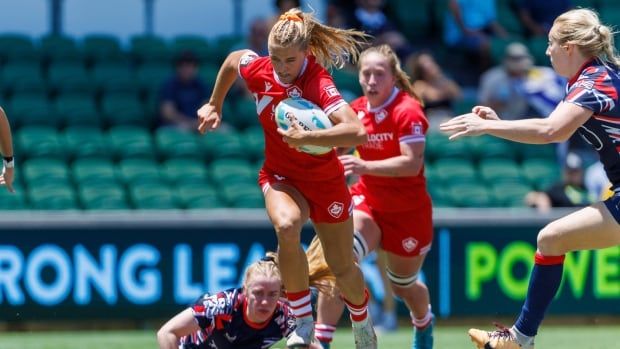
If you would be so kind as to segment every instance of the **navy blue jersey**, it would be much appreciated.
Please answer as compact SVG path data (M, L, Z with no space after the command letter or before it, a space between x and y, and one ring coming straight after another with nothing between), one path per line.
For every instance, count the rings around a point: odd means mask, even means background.
M610 64L605 65L598 59L593 59L584 65L581 71L567 83L565 101L593 111L593 115L577 130L583 138L594 147L598 154L614 190L620 188L620 108L619 103L620 79L618 68Z
M241 288L238 289L229 289L212 295L206 294L199 298L191 308L201 330L181 340L181 348L218 349L263 349L268 348L290 334L295 329L295 319L286 303L279 300L274 314L268 322L259 328L245 319L244 312L246 301Z

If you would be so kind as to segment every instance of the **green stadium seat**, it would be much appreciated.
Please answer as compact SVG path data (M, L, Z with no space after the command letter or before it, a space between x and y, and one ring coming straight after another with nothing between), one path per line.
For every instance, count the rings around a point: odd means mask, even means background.
M39 44L42 57L47 64L61 62L65 63L80 64L83 62L83 53L78 49L76 41L72 37L59 35L49 35L41 38Z
M247 159L248 157L246 150L243 146L243 143L241 139L241 134L235 131L221 131L217 132L210 132L198 138L200 147L203 153L210 159L234 158L241 159Z
M540 159L555 163L557 162L557 153L555 144L534 144L514 143L519 158L521 162L530 159Z
M251 161L255 162L260 160L264 158L264 153L265 143L264 138L263 131L261 126L254 126L246 129L243 133L242 139L248 156Z
M146 127L150 127L151 120L145 114L144 107L137 96L123 95L110 95L106 96L103 96L101 103L101 110L104 121L108 126L131 125Z
M159 93L159 89L166 79L173 76L174 72L173 68L170 64L156 63L150 63L148 64L144 64L137 69L136 74L136 78L141 89L145 91L154 91L155 93Z
M227 183L219 187L219 193L223 200L229 207L240 208L260 208L264 207L264 198L261 190L258 184L246 183Z
M30 95L22 95L14 96L6 106L7 112L11 119L12 124L17 128L24 126L48 126L54 128L58 127L59 123L54 114L50 103L47 98L39 95Z
M132 185L129 189L131 199L136 209L176 209L181 207L175 194L169 187L161 184L153 183L141 183Z
M78 209L79 207L75 192L71 186L56 185L52 187L46 187L45 189L33 187L29 187L28 194L29 200L31 204L31 208L37 210L63 210Z
M140 91L140 87L135 78L133 72L127 64L111 63L103 62L92 67L92 75L94 83L103 95L124 93L128 95L139 96Z
M16 133L14 141L16 149L16 154L20 154L20 158L24 159L40 157L64 159L66 156L63 145L55 129L51 127L39 126L22 126Z
M523 183L512 183L507 185L500 183L492 185L492 195L494 199L500 206L507 207L525 207L525 198L526 194L533 190L532 187L527 184Z
M197 186L203 186L208 183L209 175L205 164L202 160L187 158L172 158L162 163L162 170L167 181L178 186L180 185L189 184Z
M493 158L504 159L510 159L517 160L519 155L517 147L514 142L487 135L468 138L469 146L475 159L480 160Z
M0 34L0 58L4 62L19 62L30 61L39 62L40 56L31 37L25 34L9 33Z
M510 38L506 38L492 37L490 43L491 57L493 65L498 65L502 63L506 48L509 44L515 41L514 39Z
M5 187L0 187L0 210L4 211L11 210L23 210L29 208L24 190L18 186L14 185L15 193L9 193Z
M344 93L346 91L355 95L361 95L362 92L359 83L359 79L358 75L355 70L349 70L344 68L342 69L334 69L332 73L333 78L335 83L338 90Z
M524 34L524 28L519 19L518 15L511 7L510 3L507 1L499 1L496 8L497 14L497 20L506 30L510 34L517 37L522 37Z
M251 126L255 126L259 125L259 121L257 113L256 104L254 100L249 98L238 98L233 104L232 114L224 117L224 121L229 123L233 125L237 130L243 130Z
M211 64L207 63L209 64L204 64L200 66L199 71L199 76L207 86L211 87L215 84L216 78L219 71L220 67L219 65Z
M23 162L22 169L25 182L27 183L29 187L35 185L42 185L46 183L59 183L57 182L67 183L70 181L69 172L67 166L64 161L56 159L37 158L35 159L30 159Z
M165 183L166 179L163 175L159 166L155 161L147 159L124 159L118 162L118 173L123 182L130 186L130 187L138 184L136 183L153 183L158 184Z
M54 101L53 106L54 112L60 124L64 125L66 127L74 127L76 126L101 128L103 124L102 118L96 106L94 98L87 96L68 94L60 96Z
M486 183L495 183L499 182L512 184L515 183L519 183L524 181L518 164L511 159L502 159L497 158L493 159L481 159L478 166L478 171L481 175L481 179Z
M154 62L159 62L165 64L169 67L172 58L172 54L166 41L161 37L149 35L138 35L130 38L130 54L138 63L142 64Z
M251 164L247 161L239 159L219 159L213 161L210 166L209 171L211 175L211 178L215 184L220 185L235 183L256 183L258 174L254 170Z
M156 148L161 158L197 158L201 156L196 133L188 131L185 131L171 127L161 127L155 131L154 138Z
M64 140L65 149L73 159L88 158L103 159L101 158L111 157L111 155L107 148L104 135L100 129L95 127L81 126L68 126L61 134Z
M211 45L211 50L212 54L208 58L210 63L220 66L224 60L231 51L232 51L233 47L237 47L245 43L244 37L235 35L222 35L217 38Z
M536 65L545 66L550 66L550 62L549 57L546 56L546 51L548 44L548 39L545 37L533 37L528 40L527 45L531 53L534 58Z
M478 181L478 174L472 162L466 159L447 158L436 160L433 164L436 176L435 177L445 185L449 185L461 183L473 183Z
M13 96L20 95L37 95L46 99L49 93L47 83L40 74L35 75L25 75L16 80L12 81L10 88L10 92Z
M31 62L12 62L7 64L1 69L0 84L2 90L12 94L14 86L24 79L28 81L45 81L41 72L40 66L38 64Z
M90 76L84 66L66 62L60 62L51 65L48 69L48 81L51 87L55 90L57 94L65 94L70 93L75 94L88 95L92 96L95 92L95 87Z
M410 1L406 0L390 0L388 2L390 11L389 12L396 21L400 30L410 39L415 40L426 39L430 33L432 16L431 15L431 7L432 1L428 0L417 0L413 9Z
M205 209L226 207L226 205L219 197L216 190L212 187L204 185L192 184L182 184L184 185L177 186L176 193L182 207L186 209Z
M78 195L84 209L91 210L125 210L130 208L125 191L121 186L113 184L109 184L104 186L100 185L91 186L87 185L81 186L78 191Z
M117 126L109 129L107 136L107 143L110 150L114 157L118 159L125 158L145 158L150 159L154 158L156 154L150 132L145 128L134 126Z
M459 159L472 159L473 155L469 145L468 140L464 138L451 141L449 140L447 135L437 132L428 132L426 139L426 147L425 156L431 161L438 159L454 158Z
M74 161L71 166L71 172L75 183L80 187L87 186L91 188L100 186L104 187L120 185L115 166L109 159L103 158L81 158Z
M105 61L122 60L124 56L121 49L120 40L117 36L105 34L86 34L80 44L86 60L94 63L96 62Z
M478 183L461 183L451 185L448 190L448 196L451 203L458 207L470 207L474 208L483 207L491 207L498 206L498 204L494 202L490 192L485 185Z
M561 167L556 162L543 159L537 159L526 159L521 163L522 172L530 185L537 190L546 190L551 184L560 180L561 176Z
M200 35L196 35L182 34L183 35L178 35L172 39L171 48L174 56L182 52L186 51L190 51L197 56L197 57L201 62L205 62L209 60L213 54L208 42L206 38Z

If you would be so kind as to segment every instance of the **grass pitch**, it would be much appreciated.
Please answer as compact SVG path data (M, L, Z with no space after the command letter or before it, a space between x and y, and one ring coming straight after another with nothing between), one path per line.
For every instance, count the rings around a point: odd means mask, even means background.
M155 336L156 329L146 331L103 331L99 332L85 331L71 332L67 331L59 332L10 332L0 333L0 349L81 349L85 348L96 349L150 349L157 348ZM620 325L607 325L605 326L551 326L543 327L536 341L536 348L589 349L620 349ZM474 348L467 335L467 327L439 326L435 328L435 349L470 349ZM392 349L410 349L412 337L410 330L402 327L398 332L379 334L379 348ZM351 331L346 328L340 328L337 332L331 349L354 349ZM272 348L284 348L283 341Z

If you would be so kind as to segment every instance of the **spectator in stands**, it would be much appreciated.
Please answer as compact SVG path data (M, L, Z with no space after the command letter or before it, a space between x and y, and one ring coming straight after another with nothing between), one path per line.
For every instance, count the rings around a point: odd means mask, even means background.
M531 55L527 47L523 43L515 42L507 46L502 64L488 70L481 76L478 94L478 102L482 105L488 106L501 114L504 119L517 119L530 115L541 116L550 114L564 95L563 80L550 67L535 66Z
M453 80L447 77L430 52L426 51L422 51L410 57L406 64L407 70L412 78L413 88L415 92L422 100L424 104L424 109L429 122L429 128L435 128L442 122L454 115L453 105L454 101L461 98L461 90L458 84Z
M276 12L269 26L269 28L273 27L273 26L278 20L280 15L292 9L301 7L301 1L299 0L275 0L274 3L275 9L276 7Z
M351 26L374 36L374 45L387 44L395 51L399 58L403 61L413 52L412 46L403 34L399 32L396 26L384 13L383 8L385 4L385 0L357 0L355 9L352 18Z
M604 200L610 197L613 193L611 190L611 184L605 172L603 165L601 161L597 161L587 167L585 171L584 182L590 196L598 200Z
M527 32L528 36L539 36L546 37L552 25L554 19L562 13L572 8L571 0L547 0L543 1L537 0L517 0L515 4L519 17Z
M268 55L268 50L267 45L268 37L270 29L270 22L263 18L255 18L250 24L248 35L246 39L246 45L242 46L252 50L261 56Z
M157 339L161 349L199 349L218 348L222 349L243 348L261 349L270 347L283 338L290 335L295 328L295 319L289 306L282 298L282 281L276 258L272 253L251 265L246 270L242 288L230 289L216 293L203 295L190 307L186 309L167 322L157 333ZM320 349L319 344L311 344L309 348ZM314 281L324 282L320 280L310 280L315 285Z
M13 184L14 176L14 164L12 138L11 128L5 112L0 106L0 148L3 158L3 167L2 172L0 175L0 185L5 185L9 192L14 192Z
M192 130L196 128L197 122L194 112L208 100L210 93L209 89L198 76L199 62L195 54L190 51L186 51L180 53L175 60L175 75L165 81L160 90L159 101L159 108L161 120L160 126L176 127L183 130Z
M462 49L476 54L480 71L482 71L490 66L490 38L495 37L507 38L507 32L497 21L495 0L450 0L444 23L444 41L450 47Z
M536 208L541 212L547 212L554 207L582 207L590 204L597 198L592 198L589 194L584 182L584 169L582 160L576 153L569 153L564 164L563 171L562 180L546 190L542 192L535 191L527 194L525 200L527 205Z

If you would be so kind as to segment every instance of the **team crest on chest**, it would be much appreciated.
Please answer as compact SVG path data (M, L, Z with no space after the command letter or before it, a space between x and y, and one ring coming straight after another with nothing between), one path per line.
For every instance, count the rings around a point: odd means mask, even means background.
M287 93L288 97L293 98L299 98L302 96L302 92L300 88L296 86L292 86L287 89Z
M378 125L380 123L387 117L388 113L385 109L381 109L381 110L375 113L375 121Z

